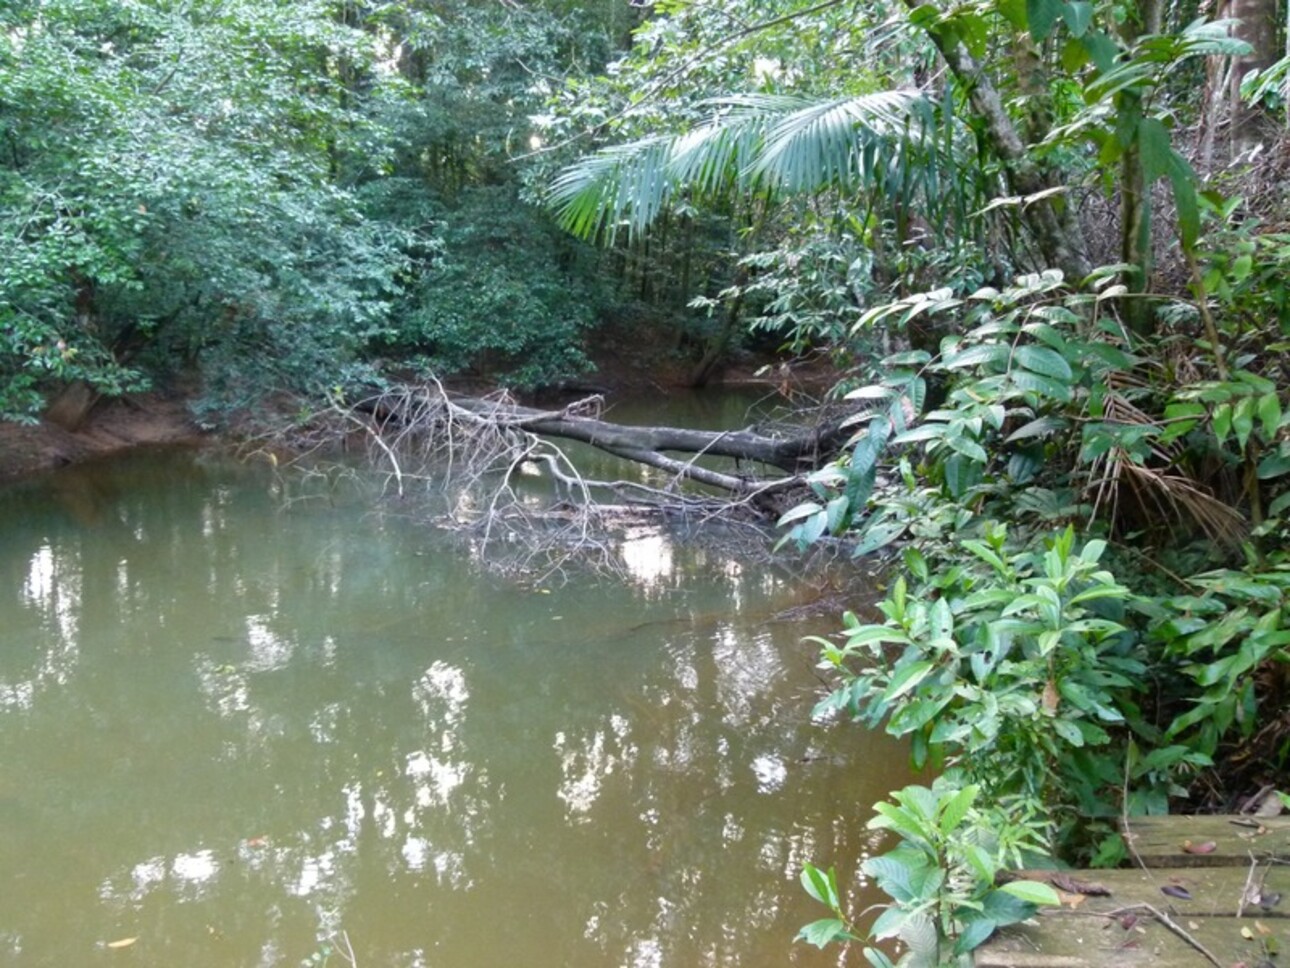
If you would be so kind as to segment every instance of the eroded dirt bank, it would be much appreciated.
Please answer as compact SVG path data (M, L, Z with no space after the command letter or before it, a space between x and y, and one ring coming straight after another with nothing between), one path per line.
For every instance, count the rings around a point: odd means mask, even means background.
M197 427L188 411L186 398L181 395L152 392L98 402L78 430L70 431L49 420L30 426L0 421L0 482L143 446L164 444L199 443L210 438Z

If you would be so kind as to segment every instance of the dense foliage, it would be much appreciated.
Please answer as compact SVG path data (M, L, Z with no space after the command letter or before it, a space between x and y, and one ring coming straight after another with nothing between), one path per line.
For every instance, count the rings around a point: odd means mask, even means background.
M552 4L530 10L475 5L224 0L200 4L98 0L18 1L0 11L0 344L0 413L29 419L58 388L80 380L109 395L196 368L203 373L207 407L242 408L279 389L310 394L379 378L379 364L398 354L422 355L440 373L483 365L510 382L539 383L585 367L579 337L600 310L598 263L579 264L538 207L524 202L524 172L510 160L528 147L529 115L572 65L598 66L608 53L613 19Z
M587 338L616 319L649 318L630 338L676 350L699 385L742 343L766 339L837 362L855 436L781 521L790 547L841 538L862 554L887 553L896 574L872 621L848 614L841 634L819 644L837 688L820 709L907 737L916 759L943 772L937 783L897 792L876 820L902 842L864 868L894 899L874 933L905 938L915 961L950 961L1050 897L1031 888L995 889L995 872L1045 851L1112 864L1124 853L1114 820L1183 804L1228 808L1245 789L1286 779L1290 729L1278 714L1287 691L1290 500L1289 301L1283 34L1274 5L1242 0L1239 22L1206 20L1194 3L980 0L954 5L866 0L617 3L297 0L13 0L0 17L0 413L29 420L68 385L110 394L197 372L210 419L281 391L320 396L426 369L537 387L587 368ZM810 866L803 882L834 914L803 932L820 945L855 933L835 876Z
M1208 22L1185 4L1039 0L1033 3L748 5L657 4L653 37L670 56L626 60L607 90L644 90L606 115L613 142L568 167L553 181L552 208L571 231L608 240L648 238L662 218L725 213L742 204L758 212L755 247L742 255L743 277L718 298L757 301L758 325L776 327L792 345L827 348L851 370L837 391L857 408L848 452L811 479L812 496L784 515L785 542L805 549L822 540L850 539L858 554L901 551L877 622L848 615L840 637L818 642L839 686L820 708L908 738L916 760L946 771L935 789L909 788L879 807L879 822L902 838L898 850L863 867L894 899L873 935L905 939L911 964L954 962L1041 894L990 901L994 874L1007 852L986 831L1027 831L1027 847L1110 864L1124 856L1116 820L1183 804L1230 809L1239 795L1285 780L1284 682L1290 453L1285 385L1284 235L1283 122L1258 106L1286 71L1275 58L1283 26L1265 5L1242 5L1243 22ZM803 884L835 914L802 932L817 945L854 936L834 875L808 867ZM1229 63L1245 84L1218 81ZM890 963L882 950L865 949L873 965ZM969 805L988 817L963 827ZM700 98L681 81L701 77ZM841 49L811 39L842 37Z

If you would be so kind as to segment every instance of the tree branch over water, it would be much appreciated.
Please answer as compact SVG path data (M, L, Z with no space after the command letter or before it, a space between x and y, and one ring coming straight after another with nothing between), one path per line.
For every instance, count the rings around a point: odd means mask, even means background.
M831 413L827 418L770 431L753 427L740 430L701 430L669 426L637 426L601 419L602 397L587 397L555 410L522 406L505 394L482 397L451 394L434 381L421 385L402 385L351 403L336 403L331 414L338 419L329 433L333 439L360 429L368 440L373 465L388 469L396 492L402 497L408 479L434 480L441 487L500 475L504 486L524 465L543 470L563 495L582 496L579 503L588 503L591 489L608 489L638 504L717 503L754 510L761 518L777 516L783 509L782 493L805 486L803 475L830 460L848 440L847 412ZM577 441L624 460L667 472L672 479L660 488L634 480L596 480L587 478L554 440ZM727 498L714 498L710 493L681 491L686 482L726 492ZM698 463L700 458L724 458L734 463L728 470Z

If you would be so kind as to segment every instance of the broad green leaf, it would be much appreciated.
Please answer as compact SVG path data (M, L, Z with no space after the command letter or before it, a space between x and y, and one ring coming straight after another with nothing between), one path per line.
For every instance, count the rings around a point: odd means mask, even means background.
M970 457L957 452L945 460L943 466L946 487L953 498L961 498L982 480L982 464L974 455Z
M1075 723L1062 718L1056 718L1052 720L1053 730L1071 746L1079 748L1085 745L1084 735Z
M804 864L800 879L803 887L809 895L817 901L831 908L836 908L838 904L838 898L835 887L835 878L832 871L826 873L808 862Z
M1160 120L1153 117L1144 117L1138 122L1137 139L1145 181L1148 187L1169 171L1172 149L1169 131Z
M1062 15L1072 36L1078 38L1083 36L1091 23L1094 11L1093 4L1084 0L1070 0L1064 7Z
M980 444L968 437L955 434L946 433L945 442L954 450L965 457L980 464L986 463L988 459L986 451Z
M912 663L897 670L882 697L883 703L889 703L917 687L935 667L935 662L925 660Z
M1185 250L1195 249L1200 233L1200 213L1195 174L1190 165L1177 151L1171 149L1168 170L1168 175L1172 186L1179 225L1180 240Z
M835 918L821 919L806 925L801 928L796 938L822 949L831 943L838 941L848 940L853 937L848 931L844 922Z
M939 826L943 834L948 834L954 831L966 817L979 792L979 787L974 784L965 787L948 800L942 809Z
M1065 419L1052 416L1043 416L1030 421L1020 427L1005 438L1006 443L1034 437L1044 437L1067 429L1069 425Z
M1050 348L1030 345L1018 346L1013 355L1013 361L1026 369L1058 380L1069 381L1072 377L1072 371L1066 360L1056 351Z
M1237 403L1233 411L1232 422L1232 427L1239 450L1244 451L1254 428L1256 403L1253 397L1245 396Z
M935 439L942 437L946 431L945 425L935 424L924 424L897 435L890 440L891 444L903 444Z
M1094 64L1100 72L1105 73L1111 70L1120 51L1119 46L1106 34L1100 31L1090 31L1080 38ZM1086 99L1090 103L1097 98L1090 99L1086 94Z
M993 363L1003 364L1008 360L1010 353L1009 348L1002 344L991 343L971 347L960 352L954 354L945 360L944 366L951 369L957 369Z
M853 557L859 557L881 549L899 538L909 528L909 522L901 521L887 521L876 523L868 528L853 552Z
M1027 17L1025 0L997 0L996 8L1000 15L1012 26L1020 31L1027 27Z
M1282 417L1282 409L1278 394L1274 392L1269 392L1260 397L1257 409L1259 420L1261 424L1263 437L1267 440L1274 439Z
M986 941L993 933L997 926L995 920L982 916L976 916L967 922L955 944L955 953L962 955L973 951Z
M899 856L888 854L867 859L861 864L862 871L876 882L882 890L898 901L905 902L916 900L913 876L914 870L911 865Z
M870 930L870 936L875 940L882 940L897 937L903 928L909 913L901 908L893 905L886 908L876 921Z
M1026 0L1026 8L1027 25L1032 38L1037 42L1041 42L1047 38L1056 22L1063 12L1063 0Z
M1056 892L1050 885L1036 881L1024 880L1016 880L1002 886L1001 890L1025 902L1037 905L1060 906L1060 900Z
M777 522L777 526L783 526L821 512L823 509L818 503L812 502L806 502L792 508L783 514Z
M1215 437L1220 445L1225 441L1230 432L1232 426L1233 408L1230 403L1223 403L1216 407L1213 413L1213 428Z
M1024 369L1014 369L1009 373L1009 378L1013 384L1023 391L1035 393L1043 397L1063 403L1067 403L1071 401L1073 395L1071 386L1067 383Z
M1091 59L1086 46L1078 39L1073 37L1066 40L1061 49L1060 59L1062 68L1070 74L1074 74L1082 69Z
M909 915L899 933L899 937L909 948L912 953L925 959L938 948L938 935L935 922L925 914L916 912Z

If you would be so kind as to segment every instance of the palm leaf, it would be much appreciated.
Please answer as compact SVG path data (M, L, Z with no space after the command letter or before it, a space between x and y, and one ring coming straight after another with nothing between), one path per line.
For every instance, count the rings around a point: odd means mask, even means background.
M566 168L556 177L548 194L548 204L555 209L559 224L575 235L590 238L605 233L612 234L618 220L630 212L634 232L643 230L661 210L668 194L668 179L664 171L670 146L670 139L658 135L629 143L604 149Z
M580 237L611 236L624 224L633 236L642 233L677 193L684 192L710 197L729 190L812 192L832 187L848 190L875 189L893 164L909 164L926 157L920 147L930 108L924 97L914 91L894 91L819 102L788 96L746 95L712 101L713 114L703 125L680 135L651 137L598 151L565 168L554 181L547 198L561 225Z
M924 100L917 91L892 91L805 105L796 99L781 99L787 108L794 100L798 106L784 114L771 126L751 173L764 176L779 189L791 192L810 192L826 187L853 189L873 186L882 167L912 136L921 139L921 117L915 108Z

